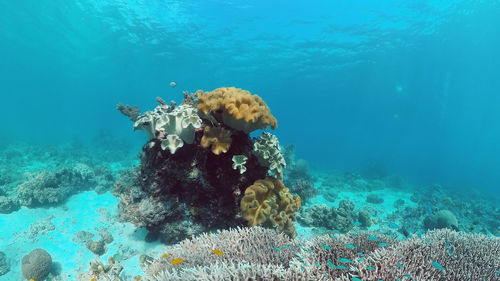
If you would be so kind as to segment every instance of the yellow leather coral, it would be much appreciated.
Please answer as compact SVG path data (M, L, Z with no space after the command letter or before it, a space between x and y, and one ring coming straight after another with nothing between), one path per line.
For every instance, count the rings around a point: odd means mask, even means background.
M293 238L296 236L296 231L292 221L295 221L295 212L300 206L300 199L295 198L283 184L281 181L273 178L267 178L263 180L258 180L252 185L247 188L240 204L243 218L248 221L249 226L263 225L261 226L273 227Z
M222 127L214 127L206 126L204 129L204 134L202 138L200 143L203 148L207 148L211 146L212 152L217 155L227 152L230 147L232 139L231 138L231 131L227 130Z
M271 113L269 108L265 102L257 95L253 95L248 91L233 87L222 87L209 92L198 91L197 94L198 103L196 108L207 116L213 115L217 120L234 129L243 131L249 133L257 129L265 129L269 126L273 129L277 129L277 120Z

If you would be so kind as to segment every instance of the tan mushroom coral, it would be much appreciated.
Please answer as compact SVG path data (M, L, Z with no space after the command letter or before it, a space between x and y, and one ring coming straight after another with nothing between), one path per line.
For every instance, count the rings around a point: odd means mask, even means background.
M269 177L263 180L258 180L252 185L247 188L240 204L243 218L248 221L249 226L263 225L261 226L271 226L293 238L297 235L293 222L295 219L295 212L300 208L300 198L293 196L280 180Z
M270 110L266 103L257 95L253 95L248 91L233 87L222 87L209 92L197 91L197 97L198 101L197 108L207 116L213 115L217 120L234 129L243 131L249 133L258 129L265 129L269 126L273 129L277 128L277 119L272 115Z
M217 155L224 153L228 151L230 147L232 139L231 138L231 131L227 130L222 127L214 127L206 126L204 129L204 134L202 138L200 143L203 148L207 148L211 147L212 152Z

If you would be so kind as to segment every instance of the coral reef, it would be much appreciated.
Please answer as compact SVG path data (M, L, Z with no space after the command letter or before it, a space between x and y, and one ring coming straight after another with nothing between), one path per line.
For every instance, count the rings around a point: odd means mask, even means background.
M142 257L145 280L165 281L170 280L200 281L217 280L336 280L344 281L363 280L371 281L384 280L454 280L458 281L473 280L498 280L498 270L500 266L500 240L482 235L461 233L448 230L434 230L423 236L401 241L384 235L369 233L325 235L314 237L306 241L294 240L259 227L231 230L209 235L205 234L182 242L166 249L167 253L158 258ZM172 262L182 259L180 263Z
M39 248L32 251L27 255L22 258L21 264L21 268L22 274L25 279L32 280L44 280L49 274L52 268L52 259L49 253L42 249Z
M294 193L299 195L301 199L304 203L305 204L312 198L318 195L319 191L315 188L312 182L304 180L297 180L289 187L290 191Z
M45 170L34 174L29 179L18 186L17 193L17 200L19 204L24 206L33 207L60 203L73 194L79 191L93 188L97 183L94 172L90 167L82 163L78 163L72 167L64 168L55 172L51 172Z
M108 264L106 265L97 259L92 261L90 265L89 271L78 276L78 280L83 281L87 281L91 280L98 281L122 281L126 280L122 278L121 279L120 274L123 269L123 267L110 256L108 259Z
M134 125L134 129L144 130L149 138L140 155L140 165L126 173L115 183L114 194L120 197L119 209L121 218L149 230L148 240L158 236L165 243L177 242L189 236L213 229L241 226L247 224L240 211L240 204L246 189L256 181L274 173L278 177L285 164L276 137L266 133L256 141L247 134L255 129L276 128L276 120L260 97L252 96L249 92L234 88L220 88L210 92L197 91L197 100L191 95L185 94L185 100L178 107L161 102L153 111L148 111L140 115ZM282 190L280 195L283 202L275 200L275 210L270 214L268 227L274 227L293 235L294 204L295 200L288 191ZM254 148L255 143L259 149Z
M441 210L431 216L426 217L424 220L423 224L425 229L436 229L447 228L451 229L458 230L458 222L455 216L451 211L447 210Z
M298 245L286 235L278 234L271 230L260 227L254 227L250 228L239 228L221 231L216 234L209 235L205 233L191 239L183 241L177 245L168 247L166 250L167 255L154 259L150 257L144 257L146 263L143 267L147 276L155 276L162 271L166 271L174 275L178 272L184 269L197 268L211 265L215 263L226 264L241 262L254 265L287 265L289 261L297 255L295 253L298 249ZM179 258L183 259L182 263L174 265L171 261Z
M253 95L249 92L235 87L222 87L209 92L197 91L197 97L198 101L197 108L207 116L210 116L220 122L233 129L243 131L247 134L258 129L265 129L269 126L273 129L277 129L277 120L271 113L269 108L263 100L257 95Z
M391 280L405 278L415 280L498 280L498 271L500 267L500 239L476 234L468 234L445 229L426 233L420 238L416 236L386 249L379 249L358 265L358 276L364 280ZM373 265L374 270L367 270L368 265Z
M308 208L305 208L299 211L297 215L297 219L299 223L305 226L309 226L325 228L331 230L336 230L345 233L351 230L354 226L354 222L357 218L357 216L354 212L354 204L348 200L342 200L337 209L333 207L331 208L325 205L314 205Z

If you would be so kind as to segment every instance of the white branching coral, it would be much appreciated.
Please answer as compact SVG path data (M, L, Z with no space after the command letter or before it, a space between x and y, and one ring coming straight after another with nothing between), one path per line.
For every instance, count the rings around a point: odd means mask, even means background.
M164 266L152 263L151 270L146 276L146 280L164 281L169 280L197 281L222 280L334 280L342 281L363 280L369 281L386 280L440 280L447 281L486 280L499 280L500 256L500 239L478 234L467 234L446 229L431 231L421 237L415 237L402 241L378 234L371 233L343 234L317 236L307 241L290 240L285 236L260 227L223 231L217 234L209 235L204 234L191 240L186 240L169 250L170 255L165 261L155 260L155 262L162 262ZM172 266L169 261L179 257L185 259L179 266ZM213 249L221 250L222 255L214 254ZM168 268L162 272L157 271L163 268Z

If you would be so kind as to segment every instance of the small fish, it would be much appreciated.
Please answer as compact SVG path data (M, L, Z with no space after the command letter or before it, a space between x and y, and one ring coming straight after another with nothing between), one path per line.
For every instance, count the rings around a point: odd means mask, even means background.
M288 245L283 245L283 248L290 248L290 246Z
M340 258L339 261L343 263L352 263L352 261L346 258Z
M371 266L367 266L367 269L373 271L375 270L375 268Z
M397 266L401 268L403 268L403 265L401 263L397 263Z
M221 256L224 254L222 251L216 249L212 249L214 250L210 250L215 254Z
M167 258L169 255L165 253L165 254L162 255L161 258Z
M303 245L298 245L299 248L303 247Z
M354 281L362 281L362 280L356 277L352 277L351 280Z
M322 247L326 250L331 250L331 247L327 245L322 243Z
M96 278L94 277L89 281L96 281ZM34 281L34 279L30 279L30 281Z
M444 271L445 271L442 265L439 263L435 261L432 261L432 266L439 270Z
M178 259L171 260L170 263L173 265L177 265L183 262L183 259L182 258L178 258Z
M364 259L364 257L362 257L358 259L358 262L362 262Z
M316 267L317 265L318 269L320 266L320 264L316 263L314 263Z
M332 235L331 238L335 239L338 238L334 235Z
M375 225L376 221L375 219L374 219L372 219L372 223L374 223Z
M329 266L333 269L335 269L335 265L333 263L333 261L332 263L329 259L327 262Z
M409 273L406 273L405 276L410 279L413 279Z
M273 248L277 251L278 251L282 250L278 247Z
M346 247L350 249L354 249L357 247L351 244L346 244Z
M169 82L171 83L169 84L172 88L175 87L176 87L177 83L175 81L171 81L173 82Z
M337 265L337 267L336 265L337 269L347 269L347 267L343 265Z
M378 244L380 245L378 246L384 247L388 245L387 243L382 242Z
M376 236L370 235L366 237L368 238L366 239L373 241L378 241L378 238Z
M363 252L358 252L357 255L363 256Z
M313 252L313 249L308 249L306 252L311 253L309 252Z
M137 281L141 280L142 277L139 275L137 276L136 276L135 280Z
M212 231L209 231L209 234L212 234Z
M361 223L357 221L353 223L355 224L353 225L360 226L361 224Z

